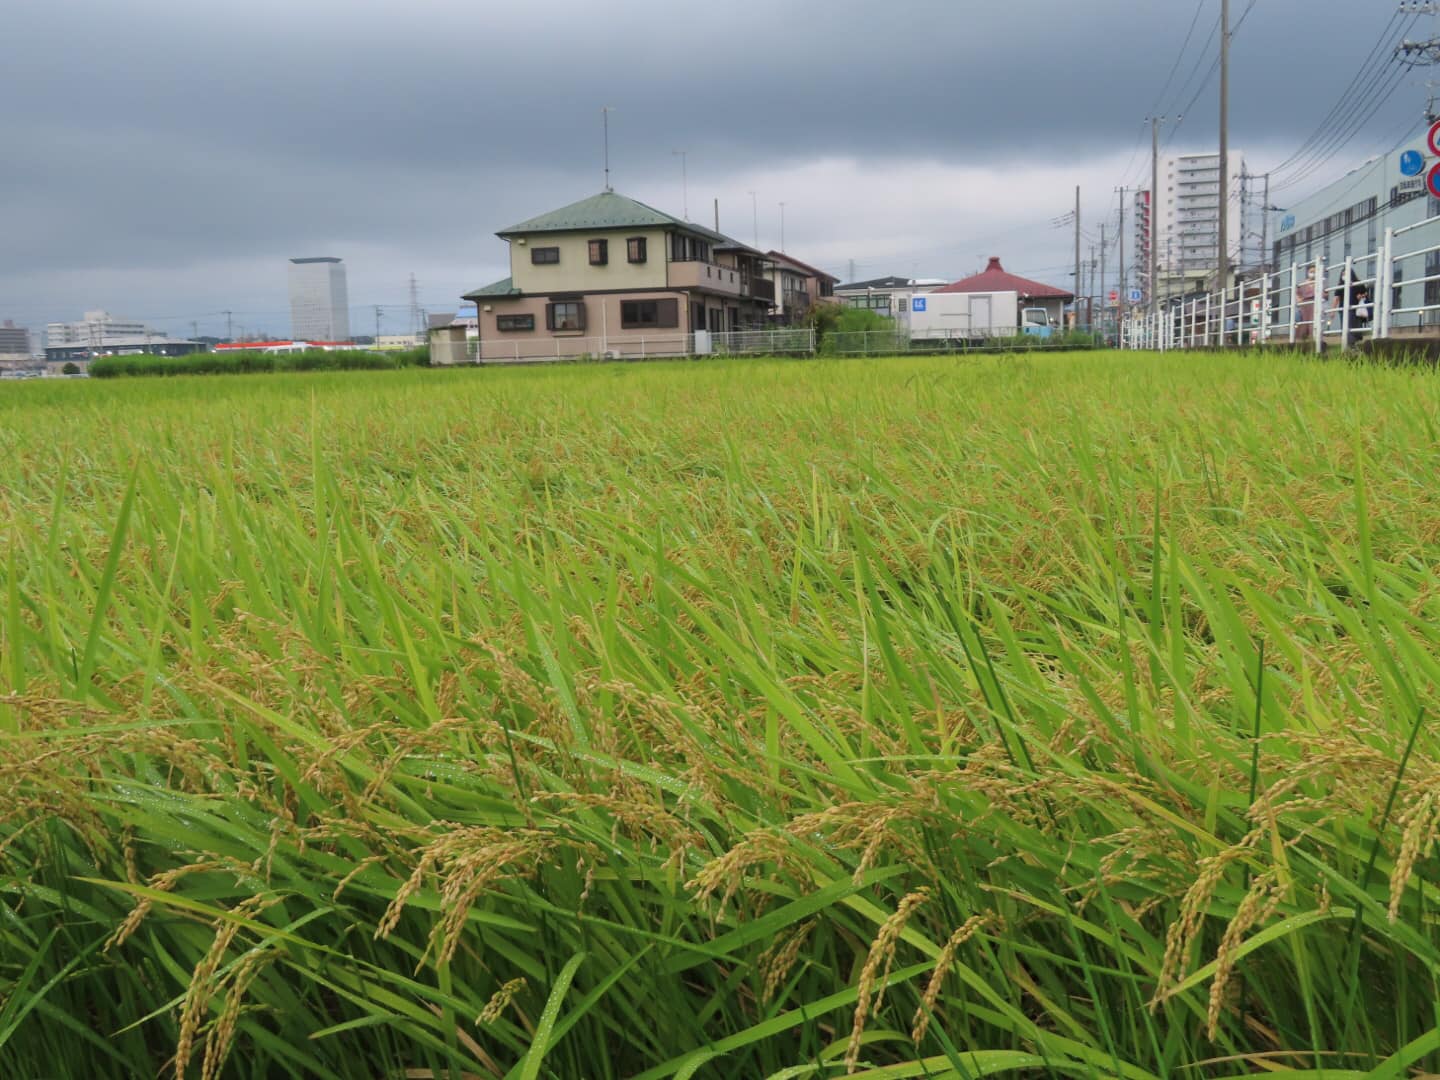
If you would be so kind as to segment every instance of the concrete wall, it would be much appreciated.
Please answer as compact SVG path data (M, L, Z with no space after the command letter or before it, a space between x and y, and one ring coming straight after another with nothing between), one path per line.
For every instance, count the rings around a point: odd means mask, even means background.
M588 292L598 290L665 288L668 257L667 234L662 228L571 233L539 233L510 239L511 275L514 287L525 293ZM608 264L601 266L590 266L588 244L591 239L608 240ZM644 237L647 242L647 262L629 263L627 241L633 237ZM559 247L559 263L534 265L531 254L533 248Z

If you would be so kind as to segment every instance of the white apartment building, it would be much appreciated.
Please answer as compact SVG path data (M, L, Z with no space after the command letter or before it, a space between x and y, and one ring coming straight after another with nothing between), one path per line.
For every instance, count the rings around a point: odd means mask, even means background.
M1154 242L1161 295L1180 293L1214 275L1217 268L1221 188L1218 152L1169 156L1160 160L1158 170L1159 189L1152 201L1148 191L1137 192L1135 207L1135 250L1138 256L1137 277L1143 283L1148 267L1150 244ZM1241 177L1245 169L1242 153L1231 152L1228 165L1229 178L1225 188L1230 205L1227 226L1227 247L1233 262L1239 255L1243 233L1240 201Z
M123 340L166 337L163 332L140 322L116 317L103 310L85 311L82 320L75 322L53 322L46 325L46 348L61 348L77 346L98 348Z
M307 257L290 259L289 280L293 338L299 340L330 342L348 341L350 337L346 272L342 259L331 257Z

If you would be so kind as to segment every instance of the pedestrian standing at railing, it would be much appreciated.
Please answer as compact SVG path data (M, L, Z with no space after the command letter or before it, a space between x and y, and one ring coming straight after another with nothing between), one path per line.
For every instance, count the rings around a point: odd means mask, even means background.
M1305 280L1299 283L1295 289L1295 334L1296 340L1310 340L1312 334L1314 314L1314 304L1316 296L1315 270L1313 266L1307 267Z
M1363 282L1355 281L1352 273L1346 269L1342 274L1338 287L1334 290L1332 307L1336 328L1342 333L1342 349L1348 350L1371 320L1373 311L1369 287ZM1348 309L1348 329L1345 316Z

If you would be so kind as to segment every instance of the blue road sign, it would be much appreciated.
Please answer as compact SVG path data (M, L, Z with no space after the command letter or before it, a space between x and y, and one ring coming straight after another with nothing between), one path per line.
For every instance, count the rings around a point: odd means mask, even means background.
M1418 150L1410 149L1403 152L1400 157L1399 167L1402 174L1408 177L1418 176L1424 169L1424 157Z
M1128 302L1133 303L1140 303L1143 298L1142 290L1138 288L1131 288L1128 293Z
M912 311L917 312L925 312L927 309L927 301L925 297L916 296L912 300Z

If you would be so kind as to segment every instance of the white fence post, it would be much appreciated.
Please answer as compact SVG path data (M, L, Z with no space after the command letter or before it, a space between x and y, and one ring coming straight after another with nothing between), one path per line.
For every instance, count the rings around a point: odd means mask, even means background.
M1293 261L1290 265L1290 344L1295 344L1295 325L1300 309L1300 265Z
M1353 260L1352 256L1346 256L1344 262L1343 275L1340 282L1340 299L1341 351L1346 351L1350 348L1351 314L1351 301L1353 293Z
M1314 337L1314 350L1317 355L1322 354L1324 349L1324 306L1326 289L1325 284L1325 260L1323 254L1318 256L1315 261L1315 281L1312 310L1312 333Z
M1393 227L1387 227L1384 232L1379 266L1376 270L1376 290L1375 303L1376 337L1386 338L1390 336L1393 295L1392 283L1394 275L1392 252L1394 231Z
M1258 315L1258 342L1262 345L1268 343L1270 322L1269 317L1269 275L1268 270L1262 273Z

